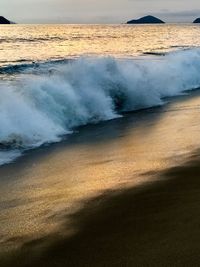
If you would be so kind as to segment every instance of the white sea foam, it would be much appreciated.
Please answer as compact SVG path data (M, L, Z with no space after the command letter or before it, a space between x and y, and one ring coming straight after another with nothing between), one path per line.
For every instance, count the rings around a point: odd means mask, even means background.
M16 81L1 81L0 86L1 97L0 100L0 143L5 146L28 148L39 146L45 143L58 142L64 134L71 133L74 127L90 123L95 123L104 120L109 120L120 116L121 112L141 109L163 104L163 98L180 94L187 90L191 90L200 86L200 49L194 49L172 53L158 59L128 60L122 60L111 58L82 58L66 63L56 64L53 69L43 72L39 75L32 75L29 69L29 74L21 74Z
M0 151L0 166L6 164L7 164L14 161L17 158L21 156L21 152L17 150L14 150L10 151Z

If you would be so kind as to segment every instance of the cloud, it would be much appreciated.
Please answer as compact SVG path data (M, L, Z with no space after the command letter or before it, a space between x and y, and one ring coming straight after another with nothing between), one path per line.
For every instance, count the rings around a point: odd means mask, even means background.
M0 0L0 5L1 15L7 17L13 21L21 23L89 23L120 23L125 22L131 19L140 17L146 15L151 14L159 17L167 22L192 22L195 18L200 16L199 0L170 0L166 1L156 0L103 0L99 1L95 0L8 0Z
M200 9L193 10L195 9L190 10L176 11L171 11L167 9L164 9L159 12L156 12L155 15L166 19L167 21L174 22L191 22L198 17L200 17Z

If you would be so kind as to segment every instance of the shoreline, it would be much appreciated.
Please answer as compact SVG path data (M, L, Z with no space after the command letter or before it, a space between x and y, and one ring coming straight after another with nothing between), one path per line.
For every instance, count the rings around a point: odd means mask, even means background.
M180 102L180 103L191 99L195 97L200 97L200 88L195 88L191 90L185 90L184 94L177 95L170 97L163 98L164 104L136 110L122 112L119 117L114 118L109 120L101 121L94 123L89 123L85 125L81 125L72 129L72 133L63 135L60 140L61 141L55 142L45 143L37 147L34 147L29 149L25 149L21 151L19 150L20 155L15 158L11 161L0 165L0 170L6 168L10 166L15 166L23 164L24 161L28 162L30 158L31 162L33 159L52 152L53 151L59 149L64 149L71 146L83 143L86 141L87 143L94 142L98 142L95 140L95 136L91 136L91 140L85 140L88 139L84 137L84 134L90 131L95 131L102 127L109 127L108 124L114 125L114 128L117 122L121 123L121 121L126 120L130 121L131 127L136 128L138 124L140 124L139 118L142 117L141 123L143 123L143 118L148 117L152 120L156 117L160 117L159 113L168 112L168 106L173 105ZM12 152L12 150L5 150L5 152ZM134 118L136 121L136 126L134 126ZM4 150L1 151L4 152Z
M198 225L200 219L198 214L200 205L200 152L195 150L199 145L198 139L199 133L198 119L200 98L199 92L197 91L190 95L178 97L170 103L160 108L128 115L120 119L103 123L81 127L80 133L71 136L63 142L32 151L12 164L0 167L0 191L1 233L0 237L1 253L3 252L3 245L7 245L7 251L0 259L0 266L5 267L36 267L88 266L86 267L116 266L190 266L189 259L194 267L197 260L199 239L200 235ZM81 204L75 207L76 201ZM177 118L179 123L173 124ZM16 249L12 249L16 245Z

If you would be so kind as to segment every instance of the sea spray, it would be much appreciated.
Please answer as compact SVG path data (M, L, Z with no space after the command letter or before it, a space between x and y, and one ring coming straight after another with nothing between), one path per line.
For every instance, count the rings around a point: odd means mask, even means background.
M64 135L72 132L73 128L78 126L116 118L121 115L124 111L131 111L155 106L162 105L165 97L174 96L178 95L187 90L191 90L200 86L200 52L199 48L171 53L163 57L140 59L91 58L81 58L67 62L63 61L59 64L50 63L43 66L37 65L37 72L34 66L23 67L21 73L15 74L17 78L12 80L5 79L1 81L0 86L1 97L0 100L0 123L1 127L0 136L0 141L1 147L9 147L26 149L36 147L45 143L58 142Z

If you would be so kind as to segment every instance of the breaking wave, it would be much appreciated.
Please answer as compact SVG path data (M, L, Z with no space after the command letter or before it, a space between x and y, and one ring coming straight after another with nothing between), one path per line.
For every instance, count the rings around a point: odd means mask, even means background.
M16 79L2 79L0 82L0 90L1 94L0 103L0 123L1 127L0 136L0 146L1 150L10 148L15 149L27 149L39 146L45 143L58 142L63 136L72 132L75 127L90 123L94 123L119 117L125 111L132 111L147 108L164 104L164 98L178 95L187 90L191 90L200 87L200 49L193 49L184 51L174 52L161 57L140 60L134 59L94 58L82 58L49 65L45 65L40 73L40 65L37 69L37 73L32 72L29 65L29 72L24 71L24 64L20 74L18 73Z

